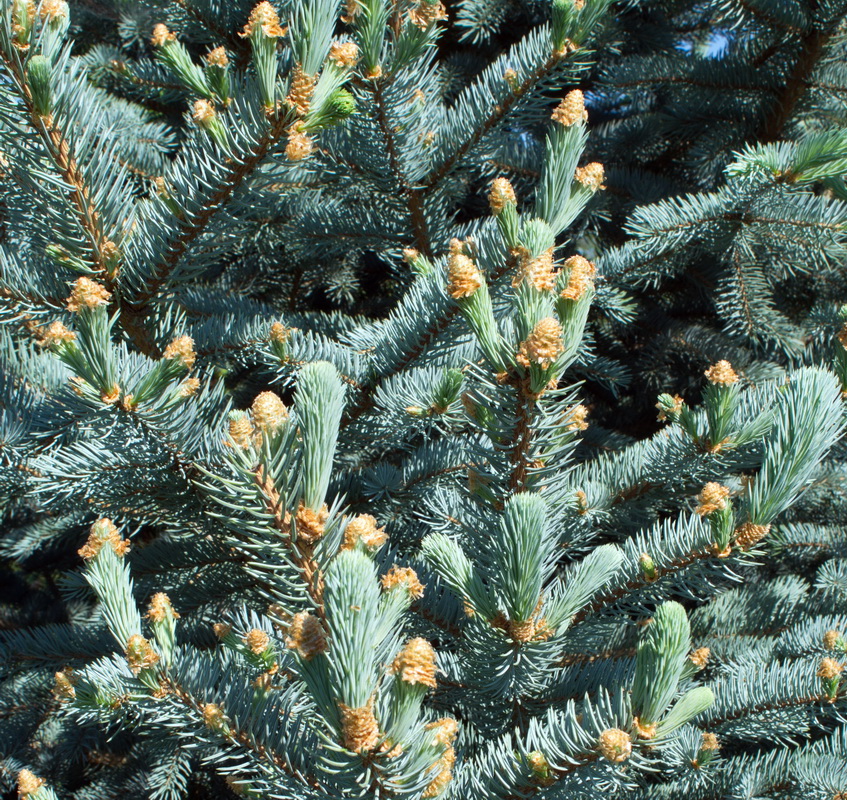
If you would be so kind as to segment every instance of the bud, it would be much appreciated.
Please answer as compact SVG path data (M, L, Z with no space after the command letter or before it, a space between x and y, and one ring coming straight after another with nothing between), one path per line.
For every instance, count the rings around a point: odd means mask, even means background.
M526 758L527 764L532 772L535 779L542 785L551 785L554 780L551 774L550 765L548 761L542 752L536 750L527 754Z
M159 591L152 596L146 617L155 623L160 623L170 619L178 619L180 615L175 611L167 594Z
M516 359L518 363L528 369L532 363L538 365L543 369L548 369L564 351L563 331L559 321L552 317L547 317L538 322L525 340L521 343Z
M381 583L385 591L391 591L397 588L401 588L408 592L411 599L415 600L423 597L424 591L424 587L421 583L415 571L411 568L394 565L383 577Z
M232 626L226 623L220 622L213 624L212 628L217 638L222 640L226 638L232 631Z
M285 344L289 340L292 330L293 329L286 327L282 322L276 322L272 324L270 331L270 340L277 344Z
M689 656L689 660L693 665L699 669L705 668L711 655L710 648L706 647L702 647L693 651Z
M720 750L720 744L718 738L714 733L704 732L702 735L701 750L709 752L714 752Z
M54 675L55 682L53 690L54 697L61 701L67 701L75 698L75 694L74 683L77 681L70 668L66 668L61 671L57 671Z
M360 53L357 45L353 42L335 42L330 46L329 57L337 66L344 68L353 68L358 62Z
M371 514L361 514L349 521L345 530L344 537L341 549L346 550L352 549L360 542L369 552L375 552L385 544L388 538L384 528L379 528L377 521Z
M427 724L425 729L435 731L433 738L433 743L445 747L452 745L455 740L458 730L458 724L456 720L450 717L442 717L435 721Z
M42 118L48 118L52 111L52 68L48 59L42 55L34 55L28 62L26 74L28 87L29 87L35 112Z
M586 420L588 415L588 410L583 404L579 404L568 409L564 415L569 421L566 427L567 431L585 431L589 426Z
M632 753L632 743L630 737L625 731L615 728L604 730L599 736L597 744L597 748L601 756L614 763L620 763L626 761Z
M193 378L188 378L181 383L178 388L178 395L183 398L187 398L193 396L197 392L200 387L200 380L197 378L191 377Z
M572 90L561 101L550 117L555 121L565 127L568 127L579 122L583 122L587 121L588 117L587 111L585 110L583 93L579 90Z
M646 553L642 553L639 559L639 564L645 581L649 583L655 582L659 576L658 571L652 558Z
M11 29L13 36L13 46L20 51L25 52L29 49L29 37L32 30L36 9L34 0L13 0L11 4Z
M830 650L836 649L839 645L841 638L840 632L836 630L828 630L823 637L823 645L825 649Z
M313 140L306 134L298 130L292 129L288 136L288 140L285 150L286 157L291 161L297 161L305 159L312 153L313 147Z
M348 750L358 753L364 751L370 751L375 747L379 739L379 727L373 712L373 699L371 699L366 706L354 708L339 703L339 709L341 717L343 744Z
M509 180L503 177L499 177L492 181L489 196L489 203L492 214L498 216L503 210L507 204L516 205L517 201L514 189Z
M77 552L84 560L91 560L100 552L104 545L108 545L119 557L123 557L130 547L130 540L121 540L117 529L109 518L100 518L91 527L89 537L85 545Z
M425 29L439 21L447 18L447 14L444 5L438 0L419 0L409 11L409 18L413 25L422 29Z
M726 499L729 495L730 491L727 487L715 482L709 482L703 488L698 496L699 504L696 509L696 513L702 516L707 516L717 511L725 510L727 503Z
M396 656L392 665L392 671L399 676L403 682L412 685L422 685L434 689L436 685L436 668L435 651L427 640L420 637L416 637L408 641Z
M449 281L447 288L448 294L456 300L472 296L484 283L482 276L473 260L462 252L463 244L457 239L452 239L450 245L450 253L447 264Z
M663 422L668 420L674 421L681 412L684 402L683 398L677 395L660 394L656 406L659 412L657 417L658 421Z
M208 65L222 68L228 66L229 60L225 48L221 46L219 46L207 53L205 58Z
M286 29L281 27L279 16L273 5L265 0L254 7L250 14L248 21L240 36L244 38L255 34L270 38L278 38L286 34Z
M288 648L296 650L303 659L309 660L315 656L327 651L328 647L324 630L318 618L307 612L299 612L290 620L285 641Z
M733 369L729 361L721 360L716 363L707 369L704 373L710 383L724 385L732 384L738 381L738 376Z
M103 286L86 277L81 277L73 283L73 287L67 302L67 309L71 312L78 312L84 309L90 310L104 305L108 305L111 295Z
M229 433L232 440L237 446L243 449L247 449L251 446L253 439L254 429L249 417L242 412L231 412L231 417L229 423Z
M595 265L590 261L579 255L574 255L565 260L563 268L567 275L567 284L561 293L560 297L573 301L577 301L594 288L594 278L596 271Z
M253 423L258 430L264 433L274 434L284 425L288 418L288 411L282 400L273 391L266 391L261 393L255 398L251 407L251 414Z
M49 325L46 329L41 329L38 333L39 338L38 342L41 346L48 347L57 347L76 339L76 334L68 329L60 321L55 321Z
M214 730L222 730L226 728L226 717L221 707L213 703L204 704L202 711L204 723L210 728Z
M517 288L525 281L539 291L551 291L556 285L556 275L553 270L554 262L554 249L552 247L535 257L530 257L528 252L523 248L516 248L513 252L521 254L517 271L512 281L512 287Z
M69 8L68 3L63 0L42 0L41 4L37 10L41 19L49 23L58 23L68 19L69 13Z
M845 665L832 658L827 657L821 660L820 664L817 671L817 676L826 680L830 680L839 677Z
M192 118L199 127L205 130L210 130L217 117L217 113L212 103L206 99L200 98L194 102L192 110Z
M441 795L446 789L453 777L452 770L455 763L455 751L452 746L448 746L444 751L441 757L431 768L437 768L438 772L436 776L427 787L422 794L422 798L431 798Z
M176 40L176 34L169 31L166 25L159 23L154 26L151 38L151 44L155 47L164 47L169 42Z
M603 189L604 171L603 165L597 162L593 162L583 167L577 168L574 177L575 181L593 192Z
M196 356L193 348L194 342L190 336L186 335L181 335L173 340L166 348L163 354L164 360L178 360L185 368L190 370L195 365Z
M243 638L244 645L255 655L260 655L266 651L270 644L270 638L267 633L259 629L254 628L247 632Z
M325 532L325 524L329 516L326 504L323 504L319 510L315 511L301 503L298 508L295 517L297 539L310 544L321 538Z
M126 646L126 658L132 672L136 675L143 670L151 668L159 661L159 656L153 649L149 641L139 634L134 634L129 639Z
M36 776L30 770L24 769L18 773L17 782L17 789L20 797L24 798L37 793L44 786L45 782L43 779Z

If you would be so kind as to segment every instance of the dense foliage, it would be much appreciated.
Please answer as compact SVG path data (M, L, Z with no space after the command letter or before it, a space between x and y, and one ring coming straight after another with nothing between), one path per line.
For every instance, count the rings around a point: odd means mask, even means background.
M334 0L138 0L99 4L0 0L0 429L5 587L0 592L0 785L29 799L134 797L403 798L791 798L843 800L846 796L847 559L843 396L847 387L844 250L847 192L845 0L528 1Z

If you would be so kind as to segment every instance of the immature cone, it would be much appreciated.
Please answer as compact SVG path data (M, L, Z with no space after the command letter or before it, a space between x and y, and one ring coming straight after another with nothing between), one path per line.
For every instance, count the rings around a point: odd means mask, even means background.
M329 57L337 66L345 68L354 67L357 63L360 55L358 46L353 42L334 42L330 48Z
M840 638L840 632L836 630L828 630L823 637L823 644L824 648L830 650L835 649Z
M24 769L18 773L17 784L17 789L20 797L25 798L38 792L45 782L43 779L36 776L30 770Z
M265 37L270 38L278 38L286 34L286 29L281 27L278 13L270 2L264 1L255 6L251 12L246 25L240 36L245 37L249 37L256 31L260 30Z
M310 100L314 90L316 77L303 72L299 64L295 66L288 95L286 99L296 109L298 116L304 116L308 113L310 106Z
M412 24L422 29L427 29L430 25L447 18L446 10L443 4L437 0L430 2L427 0L419 0L409 11L409 18Z
M572 90L561 101L551 116L554 121L566 127L568 127L580 121L587 121L588 115L584 105L584 94L579 90Z
M67 302L67 309L71 312L77 312L83 309L93 309L104 305L108 305L111 295L102 285L86 277L81 277L75 281Z
M159 660L159 656L153 649L149 641L139 634L134 634L129 639L126 646L126 658L131 670L133 674L137 674L142 670L153 667Z
M178 618L179 614L175 611L167 594L162 592L158 592L152 596L148 609L147 616L152 622L162 622L170 618Z
M343 744L348 750L355 752L370 751L375 747L379 738L379 727L373 712L373 698L367 705L359 708L351 708L339 702L341 717Z
M500 214L507 204L516 204L517 200L513 186L507 178L499 177L492 181L489 196L489 203L492 214L496 216Z
M450 254L448 258L448 278L447 293L456 300L471 296L482 287L484 281L482 276L473 260L462 252L463 244L457 239L453 239L450 244Z
M286 157L291 161L298 161L307 158L312 152L314 144L312 139L306 134L297 130L293 130L289 133L285 153Z
M392 665L392 671L400 676L403 682L413 685L419 684L432 688L436 688L436 667L435 652L430 643L421 637L417 637L408 641L396 656Z
M372 552L377 550L384 545L388 538L384 528L379 528L377 521L371 514L360 514L349 521L345 530L343 543L340 549L349 550L354 548L358 542L362 542L365 547Z
M555 287L556 277L554 270L554 248L550 248L538 256L530 258L528 252L523 251L516 274L512 281L512 287L517 288L525 281L539 291L550 291Z
M621 729L614 728L604 730L599 736L597 744L597 748L601 756L614 763L620 763L626 761L632 753L632 743L629 735Z
M577 168L574 177L575 181L592 191L597 191L603 188L604 172L603 165L597 162L593 162L583 167Z
M711 654L710 648L706 647L702 647L693 651L689 656L689 661L699 669L703 669L707 664Z
M420 581L415 571L409 567L400 567L395 565L384 575L381 582L384 590L389 591L402 586L409 594L412 599L420 599L424 593L424 586Z
M699 504L696 509L696 513L702 516L707 516L717 511L725 509L727 504L726 498L730 495L730 490L726 487L716 482L709 482L703 488L698 496Z
M176 40L176 34L169 31L166 25L159 23L154 26L151 38L151 44L156 47L162 47L168 42Z
M820 663L817 672L817 676L826 680L830 680L839 676L844 668L844 664L839 662L832 658L824 658Z
M543 369L549 368L564 351L563 332L561 324L551 316L538 321L525 341L521 343L516 359L521 365L528 368L532 364L537 364Z
M189 370L193 368L196 360L196 355L194 351L194 341L189 335L181 335L174 339L166 348L163 354L163 358L167 360L176 360L182 363Z
M742 550L746 550L753 546L766 536L771 528L770 524L762 525L757 524L747 521L735 529L736 543Z
M573 301L579 300L589 291L593 289L594 285L595 265L590 261L578 255L567 258L563 265L563 270L567 270L568 282L560 297Z
M259 629L254 628L248 631L243 638L244 645L255 655L260 655L266 651L270 644L270 638L267 633Z
M274 433L279 430L288 418L288 411L282 400L273 392L266 391L261 393L255 398L251 407L251 414L253 423L258 430L264 433Z
M724 385L732 384L738 381L738 376L728 360L721 360L716 363L707 369L704 373L710 383Z
M325 652L328 648L324 631L319 619L308 612L298 612L291 620L288 626L286 640L286 646L297 651L302 658L309 660L315 656Z
M79 549L78 553L84 560L89 560L95 557L106 544L120 557L126 554L130 546L129 540L121 540L117 529L109 518L101 518L92 525L88 539L83 547Z

